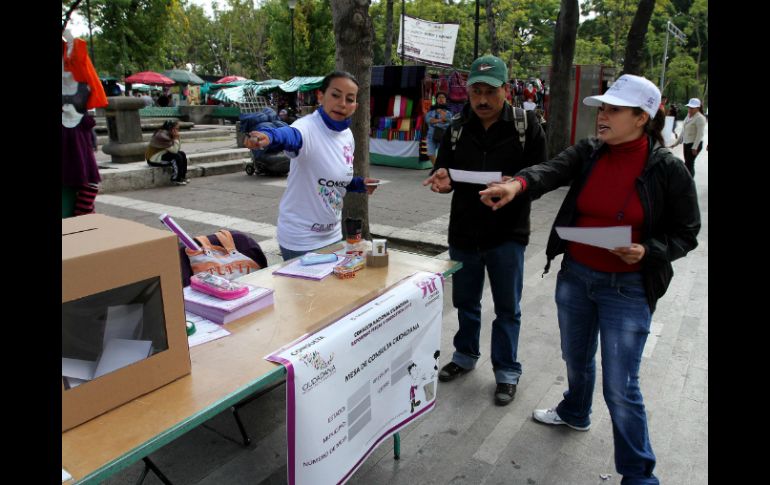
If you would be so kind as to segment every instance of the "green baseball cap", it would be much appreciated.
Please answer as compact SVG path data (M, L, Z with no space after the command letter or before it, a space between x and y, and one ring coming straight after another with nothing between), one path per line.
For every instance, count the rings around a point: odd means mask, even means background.
M467 81L467 85L479 83L485 83L495 87L499 87L505 83L507 79L507 68L504 62L498 57L491 55L487 55L478 58L472 63L469 76Z

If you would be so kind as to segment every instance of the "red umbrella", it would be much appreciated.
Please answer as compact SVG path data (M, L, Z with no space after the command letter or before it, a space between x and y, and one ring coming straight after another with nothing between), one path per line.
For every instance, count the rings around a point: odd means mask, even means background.
M226 76L222 78L215 82L215 84L219 84L228 83L240 80L247 80L247 78L241 76L233 75L229 75L231 76Z
M139 83L151 85L174 85L175 81L168 77L158 73L150 71L145 71L143 72L136 73L124 79L128 83Z

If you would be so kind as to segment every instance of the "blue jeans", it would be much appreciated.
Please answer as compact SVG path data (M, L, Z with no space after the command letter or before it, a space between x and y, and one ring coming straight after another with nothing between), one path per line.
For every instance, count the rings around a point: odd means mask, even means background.
M279 245L279 248L281 252L282 257L284 261L298 257L300 257L307 253L312 252L316 252L322 249L327 246L319 248L308 250L293 250L285 248Z
M596 374L595 355L600 341L601 347L604 398L609 410L613 427L615 464L617 472L623 476L622 484L647 485L660 484L652 472L656 461L649 439L646 414L639 385L639 371L643 351L651 324L651 313L646 299L641 272L611 273L596 271L565 256L557 277L556 300L561 337L562 356L566 363L569 387L556 410L562 420L579 427L589 425Z
M309 252L311 252L314 250L300 250L298 251L285 248L279 245L279 248L281 252L282 257L284 261L298 257L300 257Z
M480 356L481 301L484 283L484 271L486 267L491 287L496 317L492 323L491 348L491 359L497 383L517 384L523 369L517 358L517 350L520 328L520 301L523 283L523 266L525 245L510 241L488 250L469 252L450 246L449 250L450 258L463 264L462 268L453 275L452 294L453 304L458 312L459 329L454 338L455 351L451 361L463 368L470 369L474 368Z

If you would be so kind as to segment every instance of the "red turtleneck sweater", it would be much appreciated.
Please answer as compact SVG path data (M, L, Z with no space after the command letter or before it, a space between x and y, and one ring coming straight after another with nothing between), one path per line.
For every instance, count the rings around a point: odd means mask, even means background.
M636 187L636 179L640 176L648 158L648 140L647 135L633 141L608 147L605 153L598 159L577 200L578 216L575 227L585 227L632 226L632 242L639 243L644 219L643 210ZM598 271L609 272L625 272L640 271L641 263L627 264L606 249L569 241L567 248L569 255L575 260Z

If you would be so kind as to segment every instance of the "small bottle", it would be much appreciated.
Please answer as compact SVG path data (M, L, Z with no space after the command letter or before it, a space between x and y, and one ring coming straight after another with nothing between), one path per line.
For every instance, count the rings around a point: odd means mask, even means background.
M366 249L366 243L362 239L362 228L363 222L361 219L347 218L345 220L346 235L345 254L351 256L364 256Z

